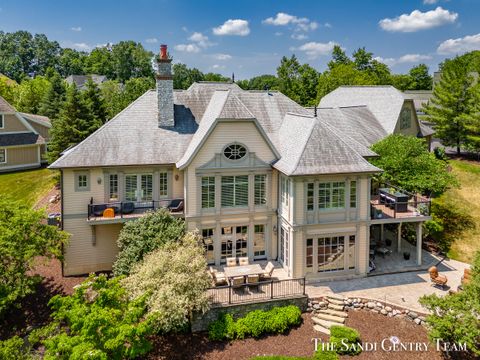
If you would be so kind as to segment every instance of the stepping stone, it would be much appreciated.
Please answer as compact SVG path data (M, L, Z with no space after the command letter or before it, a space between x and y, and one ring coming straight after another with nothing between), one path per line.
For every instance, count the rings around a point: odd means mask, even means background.
M347 313L343 311L339 311L331 309L327 309L325 310L320 310L316 313L321 313L325 314L330 315L347 318L348 316L348 314Z
M328 298L328 301L330 304L341 305L343 306L344 305L344 301L343 300L339 300L330 298Z
M315 331L323 333L327 335L330 335L330 331L329 329L324 327L321 325L316 324L316 325L313 326L313 328Z
M345 319L346 318L342 317L331 315L321 313L317 313L316 315L315 313L315 317L320 319L336 323L341 323L342 325L345 321Z
M343 305L329 304L328 307L328 309L332 309L338 311L342 311L344 310L344 306Z
M312 321L317 325L319 325L325 328L330 329L331 326L335 325L340 326L344 326L344 324L338 323L333 322L324 320L314 317L312 317Z
M332 295L327 295L327 298L330 299L341 301L343 302L345 299L346 298L342 295L336 294L330 294Z

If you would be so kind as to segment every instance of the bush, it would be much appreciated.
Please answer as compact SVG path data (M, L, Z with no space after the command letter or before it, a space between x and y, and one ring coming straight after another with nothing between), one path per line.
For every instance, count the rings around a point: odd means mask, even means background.
M293 305L274 308L268 311L256 310L249 313L244 317L234 322L231 315L220 315L218 320L209 325L209 337L211 340L236 339L243 339L246 337L252 337L257 338L266 333L284 333L291 327L299 325L302 321L301 316L301 312L299 308Z
M31 358L24 342L20 337L16 336L4 341L0 341L0 359L5 360L26 360Z
M448 159L446 152L444 147L436 147L434 150L434 154L436 158L440 160L447 161Z
M313 360L338 360L339 358L338 354L334 351L328 350L322 350L320 347L315 353L313 357Z
M361 343L360 336L357 330L344 326L339 326L335 325L330 328L330 342L335 349L338 354L343 355L357 355L362 351L359 345Z
M151 324L145 317L147 309L145 296L129 301L126 291L120 284L120 277L109 280L105 275L91 276L79 286L71 296L54 296L49 303L53 310L53 323L33 333L29 340L33 342L38 341L45 346L45 360L62 359L132 359L147 353L152 347L148 337L154 332Z
M204 312L208 309L209 303L206 290L211 284L211 280L206 270L207 264L204 254L204 249L197 234L188 232L180 241L166 243L163 247L145 256L145 259L133 268L130 276L121 281L132 299L147 295L148 314L154 324L156 332L165 333L181 331L188 327L192 312Z
M151 212L140 218L130 222L126 222L120 232L119 237L117 242L120 249L113 267L113 271L116 276L121 275L128 275L135 264L139 263L145 255L159 248L165 244L180 239L185 233L185 224L183 220L174 218L167 210L162 209L154 212Z

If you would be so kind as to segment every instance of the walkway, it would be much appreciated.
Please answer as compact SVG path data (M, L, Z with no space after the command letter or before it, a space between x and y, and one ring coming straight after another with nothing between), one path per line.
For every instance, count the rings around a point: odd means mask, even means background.
M371 276L364 278L309 284L306 287L306 291L309 297L316 297L325 296L333 293L351 297L361 297L383 301L420 312L427 311L418 302L419 297L429 294L447 295L449 289L456 290L461 281L461 277L465 268L471 265L454 260L444 260L438 267L440 273L446 275L448 279L448 287L443 290L439 288L431 286L428 271L421 271Z

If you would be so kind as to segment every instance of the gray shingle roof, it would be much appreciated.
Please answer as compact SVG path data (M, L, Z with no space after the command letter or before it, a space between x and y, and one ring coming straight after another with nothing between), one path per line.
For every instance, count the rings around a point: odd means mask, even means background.
M340 86L340 87L326 95L320 101L320 107L340 107L364 105L368 107L388 134L392 134L395 128L401 110L405 100L402 92L391 86Z
M40 135L32 133L11 133L9 134L0 134L0 146L12 146L25 145L44 144L45 140Z
M51 127L51 123L48 117L34 114L22 113L21 111L19 114L23 117L28 120L34 121L34 122L43 124L48 127Z
M12 113L16 112L15 108L11 105L1 96L0 97L0 113Z

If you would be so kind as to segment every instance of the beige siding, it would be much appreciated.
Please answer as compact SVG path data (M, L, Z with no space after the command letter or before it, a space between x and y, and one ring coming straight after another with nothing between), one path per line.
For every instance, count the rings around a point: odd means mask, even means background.
M243 122L239 123L231 122L227 123L219 123L215 128L197 153L185 172L187 199L187 203L186 216L194 216L198 213L200 205L198 201L199 196L197 189L199 185L195 170L209 161L218 153L221 153L225 145L234 142L240 142L244 144L251 153L255 153L257 157L269 164L275 157L269 146L256 127L253 122Z
M31 130L26 128L18 118L14 115L8 114L9 115L4 115L4 128L0 128L0 133L5 132L16 132L31 131Z
M420 131L418 120L415 109L412 103L408 102L405 102L402 109L407 108L410 110L411 114L411 124L410 128L404 129L400 129L400 119L397 120L397 123L395 127L394 133L397 134L402 134L412 136L417 136L417 135Z
M21 167L23 165L40 165L38 157L38 151L39 145L33 145L35 146L23 147L9 147L5 148L6 152L7 162L0 164L0 168L8 168L17 166Z
M90 191L75 191L76 170L70 169L65 169L63 172L63 200L64 206L63 210L65 215L80 214L85 216L83 220L86 221L87 218L88 206L92 197L94 203L103 203L105 199L104 197L105 187L103 183L103 179L104 175L102 169L98 168L93 168L88 171L89 175L89 179ZM99 185L97 179L101 178L101 182ZM78 169L78 171L82 172L87 170ZM68 219L64 222L67 223Z
M64 251L65 258L64 265L64 275L73 275L84 274L97 271L105 271L110 270L118 252L117 239L123 224L115 224L91 226L87 224L86 219L83 218L67 219L64 224L64 230L71 234L70 240Z
M29 121L29 123L35 130L38 133L46 140L48 141L49 137L49 128L45 126L43 126L34 122Z
M178 169L174 167L173 172L173 176L172 183L173 181L172 188L172 197L175 198L184 198L184 171L178 170ZM178 179L175 178L178 176Z

